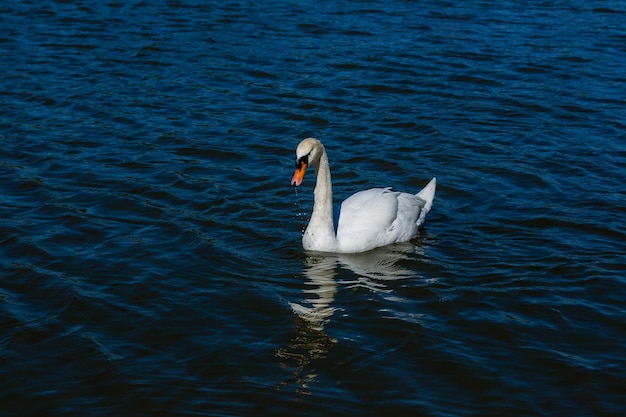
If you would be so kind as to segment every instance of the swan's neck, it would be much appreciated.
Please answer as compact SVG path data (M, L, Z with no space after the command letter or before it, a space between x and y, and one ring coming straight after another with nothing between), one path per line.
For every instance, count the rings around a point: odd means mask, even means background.
M327 154L323 149L319 162L315 164L315 168L317 179L314 194L314 203L313 210L309 224L303 236L303 248L310 250L334 252L337 246L336 234L334 229L333 214L332 187L331 177Z

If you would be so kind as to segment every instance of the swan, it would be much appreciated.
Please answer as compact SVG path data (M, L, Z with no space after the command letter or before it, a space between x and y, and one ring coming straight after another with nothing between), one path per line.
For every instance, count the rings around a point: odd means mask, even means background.
M302 238L302 243L305 250L321 252L350 253L364 252L381 246L408 241L415 237L433 203L436 186L436 178L432 178L428 184L417 194L397 192L389 188L372 188L352 195L342 203L336 232L333 219L332 184L328 157L324 146L318 139L308 138L301 141L296 150L296 168L291 183L294 187L301 185L307 167L313 164L317 177L314 193L314 203L311 218Z

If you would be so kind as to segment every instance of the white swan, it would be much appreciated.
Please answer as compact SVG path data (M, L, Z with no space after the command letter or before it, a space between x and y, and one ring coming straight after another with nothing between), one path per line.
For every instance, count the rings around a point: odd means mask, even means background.
M296 148L296 169L290 184L298 187L301 183L308 165L314 165L317 177L314 193L314 205L311 217L302 239L303 249L322 252L352 253L363 252L389 244L408 241L416 236L432 206L436 185L435 177L416 195L392 191L391 188L375 188L359 192L351 196L342 203L336 233L334 226L333 217L331 177L327 154L323 145L318 139L306 138Z

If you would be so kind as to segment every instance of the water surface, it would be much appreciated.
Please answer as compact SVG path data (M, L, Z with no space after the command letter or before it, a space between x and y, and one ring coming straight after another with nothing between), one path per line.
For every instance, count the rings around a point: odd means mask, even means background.
M14 2L0 6L2 71L0 75L0 270L0 399L6 415L172 415L240 416L244 415L615 416L626 411L625 337L626 165L625 125L626 7L619 1L519 2L447 1L287 2L278 1ZM413 241L358 255L305 254L299 241L311 210L314 177L308 175L297 193L289 186L297 142L308 135L323 139L329 153L337 202L364 187L385 186L416 193L434 175L439 180L436 201L421 235Z

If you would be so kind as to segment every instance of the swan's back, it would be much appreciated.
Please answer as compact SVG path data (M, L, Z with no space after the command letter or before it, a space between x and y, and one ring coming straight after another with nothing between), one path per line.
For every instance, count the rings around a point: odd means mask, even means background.
M376 188L356 193L342 203L337 232L338 253L363 252L377 247L399 242L405 242L415 237L433 203L436 185L434 177L427 186L416 195L393 191L389 188Z

